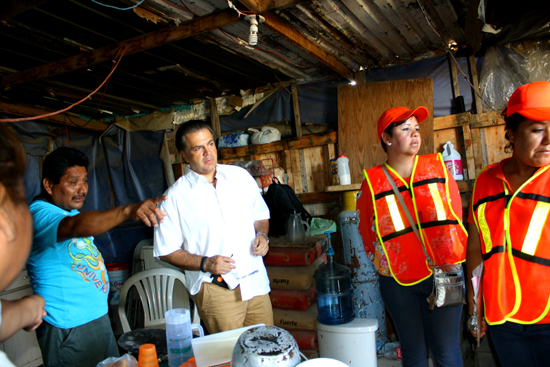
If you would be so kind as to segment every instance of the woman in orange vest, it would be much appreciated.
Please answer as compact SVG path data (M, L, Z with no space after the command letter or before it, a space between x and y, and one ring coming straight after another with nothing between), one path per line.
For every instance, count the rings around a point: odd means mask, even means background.
M457 184L445 166L441 154L417 155L422 144L418 125L429 116L428 110L421 106L411 110L401 106L384 111L378 122L377 128L382 147L387 154L387 163L364 171L365 176L357 202L357 209L360 219L359 228L367 255L373 260L378 271L381 295L396 327L402 349L403 366L427 366L428 355L431 350L436 366L448 367L463 366L459 340L459 324L463 305L432 308L427 301L433 290L432 264L436 265L461 263L465 260L467 234L462 224L462 206ZM387 175L393 180L418 230L420 238L415 233L392 187Z
M550 82L543 81L522 85L511 96L506 109L506 138L512 151L512 157L485 168L476 180L472 194L469 228L471 235L468 242L467 263L469 278L476 267L483 262L482 285L478 305L483 304L483 313L478 306L477 314L485 316L478 325L480 336L484 336L488 328L502 366L550 366L550 243L550 142ZM473 292L469 289L469 313L473 314ZM472 330L473 335L477 337L477 330Z

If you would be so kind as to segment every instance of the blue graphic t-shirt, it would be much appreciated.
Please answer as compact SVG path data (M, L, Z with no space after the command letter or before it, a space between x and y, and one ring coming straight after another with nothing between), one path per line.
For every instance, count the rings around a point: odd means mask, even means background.
M109 280L102 256L93 242L93 237L77 238L57 242L57 231L59 224L63 218L79 214L78 210L67 211L50 203L41 200L37 200L30 204L30 210L34 220L33 243L27 266L34 294L40 295L45 299L47 315L44 320L53 325L60 328L71 328L79 326L99 318L107 313L108 309L107 299L109 290Z

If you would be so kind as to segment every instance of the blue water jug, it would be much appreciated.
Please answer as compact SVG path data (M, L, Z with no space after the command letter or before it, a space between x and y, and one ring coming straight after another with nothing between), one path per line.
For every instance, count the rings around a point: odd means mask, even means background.
M334 262L334 251L329 244L327 255L327 263L320 266L315 272L313 276L315 280L318 312L317 318L320 323L330 325L344 324L352 321L355 317L352 299L351 271L346 267ZM330 233L328 235L330 242Z

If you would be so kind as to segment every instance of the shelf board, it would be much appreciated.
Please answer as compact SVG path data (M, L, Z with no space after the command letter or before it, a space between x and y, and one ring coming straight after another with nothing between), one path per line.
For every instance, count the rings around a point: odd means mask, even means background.
M361 184L352 184L348 185L334 185L326 186L325 188L325 192L338 192L351 191L355 191L360 190Z
M325 187L325 192L336 192L353 191L360 190L361 184L352 184L348 185L331 185ZM471 188L474 182L473 180L461 180L457 182L460 193L468 193L472 191Z

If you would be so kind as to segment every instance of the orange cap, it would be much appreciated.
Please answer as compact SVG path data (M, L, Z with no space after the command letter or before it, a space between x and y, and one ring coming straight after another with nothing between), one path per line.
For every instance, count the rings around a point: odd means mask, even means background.
M550 120L550 82L546 81L539 81L526 84L516 89L510 98L507 107L507 117L511 116L512 114L517 113L529 119L536 121L541 121Z
M429 116L429 112L427 108L423 106L420 106L410 111L407 107L396 107L386 110L381 116L378 121L377 127L378 137L380 139L383 132L391 123L405 120L409 118L414 115L417 118L418 122L422 122Z

